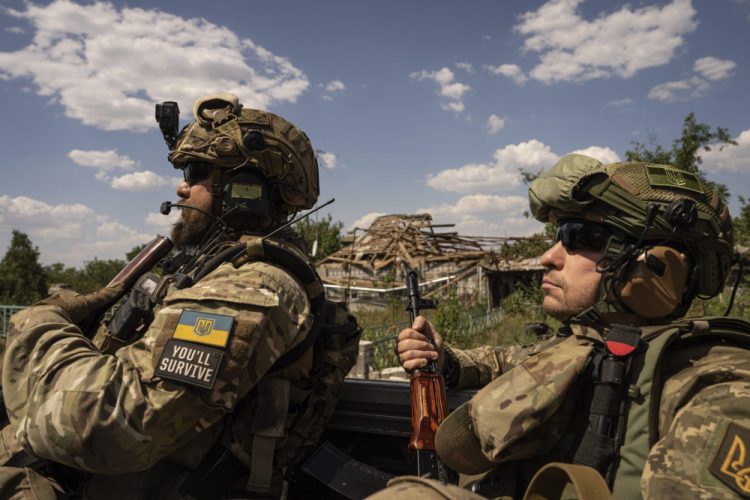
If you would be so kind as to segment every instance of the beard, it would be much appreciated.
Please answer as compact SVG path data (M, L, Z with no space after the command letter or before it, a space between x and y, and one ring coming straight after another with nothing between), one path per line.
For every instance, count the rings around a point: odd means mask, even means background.
M196 210L186 209L182 209L180 220L172 226L171 237L172 241L177 249L184 250L188 248L199 246L208 232L212 224L212 220L204 214Z

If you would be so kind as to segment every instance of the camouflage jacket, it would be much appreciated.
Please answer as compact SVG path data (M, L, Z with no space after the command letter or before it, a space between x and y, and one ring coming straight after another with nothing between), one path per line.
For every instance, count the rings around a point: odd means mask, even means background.
M229 263L220 266L191 288L169 291L143 338L108 355L100 352L56 306L35 306L13 316L8 338L2 382L11 424L3 430L0 454L4 462L21 447L42 458L94 473L85 496L116 498L150 498L174 496L170 488L190 474L226 427L226 417L239 410L237 403L251 391L255 391L276 359L303 340L312 323L309 300L300 282L284 270L271 264L255 261L236 269ZM312 362L311 355L282 373L286 379L304 380Z
M649 451L640 479L640 492L644 498L735 498L739 495L750 496L750 349L721 340L711 340L710 335L699 341L684 342L673 345L659 363L658 375L662 381L658 417L658 433ZM469 350L447 349L446 371L449 382L458 387L481 386L542 351L561 342L557 335L532 346L516 347L483 347ZM505 484L496 485L501 497L514 497L523 493L523 485L540 466L551 461L565 461L570 455L570 443L564 435L554 446L548 447L544 455L533 459L501 464L492 474ZM626 434L631 436L650 431L645 428L636 429L629 425ZM582 416L583 407L573 412L573 420L588 421ZM575 332L600 338L598 333L590 329ZM638 493L632 490L627 496L631 498Z

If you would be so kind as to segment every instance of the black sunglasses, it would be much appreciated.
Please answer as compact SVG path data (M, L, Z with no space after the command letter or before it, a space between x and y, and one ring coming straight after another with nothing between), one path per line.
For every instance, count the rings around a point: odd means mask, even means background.
M555 242L560 241L565 249L569 252L587 250L598 251L604 249L612 233L607 227L587 221L575 220L563 221L558 225Z
M212 165L208 163L196 162L188 162L182 169L185 182L190 186L192 186L197 183L206 179L211 175Z

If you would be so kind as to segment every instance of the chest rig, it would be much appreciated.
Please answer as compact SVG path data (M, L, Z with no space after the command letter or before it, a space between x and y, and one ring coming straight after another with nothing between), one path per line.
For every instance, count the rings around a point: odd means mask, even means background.
M235 408L218 427L206 431L207 436L188 443L165 459L190 474L175 490L159 491L167 496L202 498L220 498L225 494L233 497L280 496L279 488L294 465L302 461L314 450L330 416L346 375L356 361L361 332L355 320L342 306L326 301L322 285L312 265L297 247L285 241L244 236L237 242L230 242L210 255L202 257L199 265L163 278L144 274L108 324L108 330L96 344L111 352L137 339L149 325L168 291L192 286L222 264L229 263L237 268L256 261L271 264L292 275L301 283L308 297L313 321L304 340L278 358L260 382L238 402ZM107 478L91 478L107 490Z
M566 398L573 398L576 408L559 440L550 450L524 460L512 460L499 465L478 482L472 484L473 491L489 497L514 498L518 496L549 493L549 483L564 471L570 479L558 483L551 497L558 498L567 482L591 483L590 479L569 471L581 465L587 471L597 471L602 486L594 498L605 498L600 493L609 491L614 499L629 499L640 495L640 482L649 452L659 439L659 416L665 377L663 369L666 357L693 342L714 345L724 344L750 349L750 323L740 319L721 316L684 319L667 325L636 327L615 325L591 353L586 370L580 375L575 388ZM556 468L556 474L544 476L544 482L531 477L544 468ZM678 371L691 365L687 358L671 368Z
M740 319L721 316L685 319L666 325L637 328L617 325L608 333L604 343L593 353L590 368L590 391L588 425L571 461L575 464L588 466L598 471L605 478L614 498L631 499L640 489L640 482L649 452L659 439L659 414L664 378L662 368L664 356L688 342L709 342L713 344L725 343L750 348L750 323Z

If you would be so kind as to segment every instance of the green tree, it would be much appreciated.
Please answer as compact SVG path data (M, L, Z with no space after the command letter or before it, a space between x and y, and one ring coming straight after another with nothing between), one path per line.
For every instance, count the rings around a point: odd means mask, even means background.
M56 263L45 267L44 271L50 284L63 283L69 285L75 291L81 293L89 293L100 289L108 284L111 280L125 265L125 261L118 259L114 259L100 260L95 258L94 260L85 262L81 269L65 266L61 263Z
M626 151L626 157L628 161L639 161L653 163L669 164L698 176L702 182L718 192L725 203L730 195L726 185L707 180L700 168L702 161L701 153L709 151L717 143L720 150L727 146L738 144L732 138L727 128L719 127L712 131L709 125L697 122L694 113L690 113L684 118L681 136L673 141L671 151L658 144L655 134L649 134L647 143L632 142L633 149Z
M25 233L13 229L11 242L0 264L0 302L7 304L28 305L46 296L48 287L43 268L39 262L39 252Z
M733 218L733 222L735 234L735 244L745 246L745 247L750 246L750 200L746 200L743 196L738 196L741 206L739 215Z
M343 227L343 223L339 221L333 222L332 217L329 213L327 216L318 220L311 220L309 216L293 225L294 229L306 242L310 251L316 250L313 261L318 261L340 249L342 245L341 240L341 231Z

